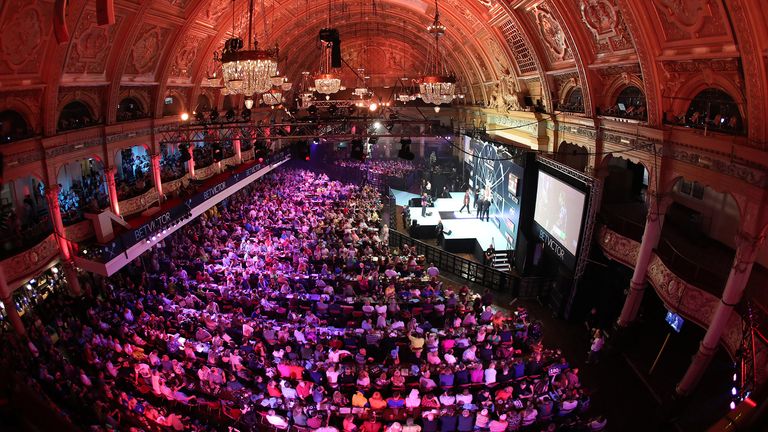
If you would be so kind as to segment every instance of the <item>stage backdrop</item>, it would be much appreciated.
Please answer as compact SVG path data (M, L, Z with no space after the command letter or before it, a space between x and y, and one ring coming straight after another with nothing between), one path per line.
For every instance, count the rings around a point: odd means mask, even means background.
M469 183L473 190L473 205L474 203L474 192L478 187L482 190L489 187L492 195L492 204L490 210L490 219L504 235L505 239L494 239L496 250L511 250L516 248L516 244L520 214L520 197L523 186L523 177L524 169L511 160L503 160L510 158L509 154L503 151L503 147L497 148L495 144L465 137L465 147L472 155L465 158L470 174Z

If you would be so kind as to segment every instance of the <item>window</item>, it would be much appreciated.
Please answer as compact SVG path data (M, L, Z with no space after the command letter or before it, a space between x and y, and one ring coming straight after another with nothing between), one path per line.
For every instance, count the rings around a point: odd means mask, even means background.
M569 92L564 102L558 107L560 111L571 112L584 112L583 95L582 88L576 87Z
M22 115L15 111L8 110L0 112L0 144L1 144L28 138L33 135L31 131Z
M140 103L136 99L128 97L124 99L118 104L117 113L117 121L125 121L148 117L144 111Z
M90 108L84 103L80 101L74 101L67 104L62 110L59 117L58 128L59 131L63 131L77 129L94 125L98 123L91 112Z
M743 123L738 105L732 97L724 91L716 88L709 88L704 90L694 97L687 111L684 124L688 127L713 129L722 132L739 134L744 133L744 129Z
M169 116L180 115L182 111L182 106L179 100L174 96L167 96L164 101L163 110L163 116Z

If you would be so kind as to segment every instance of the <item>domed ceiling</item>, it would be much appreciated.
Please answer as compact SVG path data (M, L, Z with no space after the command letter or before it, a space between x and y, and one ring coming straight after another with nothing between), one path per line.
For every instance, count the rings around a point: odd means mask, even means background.
M647 98L648 124L660 126L664 111L673 109L696 88L722 87L743 104L752 140L765 143L766 73L768 46L768 13L760 0L440 0L441 19L448 29L442 41L447 67L456 74L469 102L510 110L510 95L526 95L551 109L577 86L584 91L584 114L590 117L619 89L631 84L641 89ZM0 3L0 107L21 112L37 130L49 134L55 130L56 113L70 100L83 100L108 123L114 122L116 104L128 95L147 105L147 110L158 115L166 95L178 95L188 106L201 92L215 98L219 92L207 78L215 69L213 54L231 34L233 21L237 35L246 36L248 0L235 0L220 0L41 0L7 0ZM318 31L329 24L340 30L343 58L353 67L365 67L375 86L391 86L401 77L416 77L423 72L432 41L426 29L435 14L434 0L254 0L254 30L262 46L280 44L281 71L296 83L303 72L317 69L319 61Z

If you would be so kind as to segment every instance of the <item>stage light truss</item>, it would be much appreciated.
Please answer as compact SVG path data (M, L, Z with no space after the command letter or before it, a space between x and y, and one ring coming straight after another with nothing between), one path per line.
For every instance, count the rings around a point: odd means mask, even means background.
M177 127L160 132L160 141L168 145L189 144L211 144L215 142L237 139L276 141L280 140L311 139L321 137L332 140L347 140L357 138L377 137L382 138L400 138L405 137L414 138L444 136L445 130L437 120L378 120L392 125L392 129L378 134L375 128L368 127L378 119L366 117L347 117L338 119L299 120L272 124L248 123L231 123L179 125Z

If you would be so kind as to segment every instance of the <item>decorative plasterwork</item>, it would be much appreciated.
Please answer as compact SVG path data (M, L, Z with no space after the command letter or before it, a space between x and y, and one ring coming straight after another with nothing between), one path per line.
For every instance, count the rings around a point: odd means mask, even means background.
M657 15L664 31L666 40L670 42L710 37L727 36L725 19L720 0L652 0L657 10Z
M131 50L130 56L126 65L125 74L150 74L154 73L168 35L171 30L150 24L144 24Z
M534 25L540 35L542 42L546 49L551 63L573 59L573 55L567 43L565 34L559 23L548 8L545 3L541 3L531 10L534 21Z
M17 282L25 277L35 274L57 257L59 252L58 243L54 235L52 234L30 249L5 260L0 263L4 271L8 284L13 286Z
M170 77L184 77L188 78L192 76L192 71L191 69L194 61L200 48L204 46L204 38L201 36L193 34L189 34L178 48L176 53L173 58L170 73Z
M50 34L50 27L42 24L50 22L52 9L41 2L31 2L24 0L17 0L6 3L3 25L0 29L0 74L27 74L38 73L41 66L44 53L44 42ZM0 12L4 9L0 6Z
M654 252L648 265L647 277L650 284L666 305L703 328L707 328L720 302L719 298L712 294L688 283L673 273ZM620 235L603 226L599 229L600 247L607 256L632 268L635 266L639 253L640 243ZM741 345L742 330L744 323L739 314L733 314L727 324L726 328L721 337L721 341L731 356L735 356ZM767 362L768 352L765 345L759 341L756 347L756 357L757 367L755 367L756 379L762 383L766 378L766 372L765 367L759 367Z
M21 114L24 118L30 128L37 132L41 131L41 121L40 117L41 107L41 94L42 90L35 89L33 90L14 91L6 92L0 92L0 111L7 110L12 110Z
M600 54L633 49L634 47L631 36L629 34L621 12L615 0L580 0L580 8L581 18L587 28L593 36L595 45L595 51Z
M104 74L109 48L113 46L113 42L123 16L116 16L116 24L108 26L99 26L96 22L96 11L88 10L83 15L73 36L65 70L67 73L80 74Z
M202 16L204 19L212 23L217 22L219 18L230 10L231 0L212 0Z
M76 100L82 102L90 108L92 114L97 121L102 118L102 108L104 92L103 93L103 88L93 87L61 87L58 94L58 105L56 118L58 119L58 116L64 106L71 102Z

